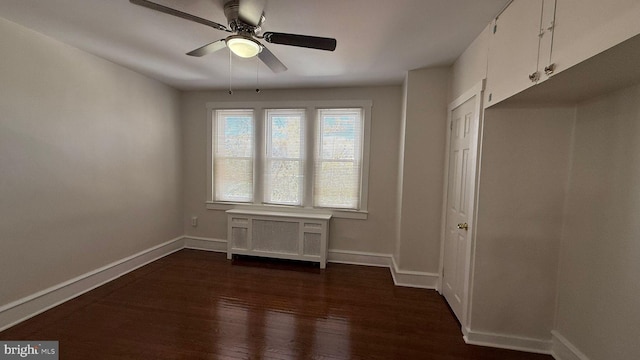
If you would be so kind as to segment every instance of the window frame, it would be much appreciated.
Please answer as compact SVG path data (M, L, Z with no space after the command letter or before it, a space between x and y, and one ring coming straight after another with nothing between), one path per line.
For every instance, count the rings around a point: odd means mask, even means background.
M361 126L362 128L362 134L359 138L359 143L355 146L354 151L361 156L360 158L351 160L343 159L324 159L322 155L324 150L321 141L323 130L322 116L324 111L328 113L334 112L338 113L339 110L345 111L362 110L362 108L317 108L316 111L315 126L316 132L314 135L314 144L317 145L313 158L313 164L315 169L320 168L319 163L328 163L335 162L359 164L360 170L357 180L359 184L360 195L357 200L358 208L361 206L362 195L362 191L360 188L362 187L363 175L362 163L364 158L364 127L365 125L363 112L361 115L363 117ZM314 208L328 208L325 206L315 204L317 199L315 195L311 198ZM314 177L313 182L313 187L315 191L318 179L316 170L311 175ZM343 207L336 207L332 209L346 209Z
M326 101L271 101L249 102L210 102L206 103L207 115L207 179L206 208L212 210L247 209L251 210L284 211L311 213L330 213L336 218L366 219L368 215L368 198L371 121L371 114L373 105L371 100L330 100ZM337 208L313 207L313 201L314 161L305 161L304 170L303 206L267 204L263 203L264 195L264 176L262 172L266 164L265 153L265 117L267 109L305 109L305 144L307 157L315 154L315 139L319 109L349 109L358 108L362 109L363 122L361 184L359 202L360 206L357 210ZM237 109L253 109L254 115L254 198L252 203L242 203L215 201L214 196L215 192L213 178L213 157L212 152L214 119L216 110L234 110Z
M263 116L263 123L265 127L264 135L265 141L265 149L262 155L263 159L263 170L262 175L267 177L263 179L262 186L263 195L261 201L263 205L275 205L301 207L305 205L305 201L306 177L307 173L306 169L307 157L307 133L306 129L307 125L307 119L306 109L299 109L295 108L281 109L265 108ZM272 161L299 161L298 166L303 178L300 184L301 188L299 193L300 199L300 204L286 204L268 200L269 196L265 192L270 187L267 186L270 163ZM277 157L273 155L272 137L273 133L273 124L268 123L273 119L268 115L271 113L288 116L292 114L301 113L300 135L302 139L299 150L300 154L300 158L289 158Z
M255 185L255 156L256 133L255 129L256 123L255 114L253 109L217 109L212 112L211 127L211 134L212 138L211 143L211 153L212 159L211 164L213 165L215 157L214 154L218 149L218 143L217 141L219 137L213 138L213 130L217 128L219 130L221 126L219 122L221 120L218 116L218 111L232 111L238 113L239 116L251 116L251 124L252 128L251 141L252 153L250 157L252 168L252 181ZM255 186L252 190L251 199L250 201L232 200L216 200L216 189L212 187L212 200L218 202L240 203L247 204L255 203ZM220 158L229 159L235 158L236 159L242 159L248 157L238 157L220 156ZM212 178L212 184L215 183L213 176ZM212 169L212 175L213 173L213 168Z

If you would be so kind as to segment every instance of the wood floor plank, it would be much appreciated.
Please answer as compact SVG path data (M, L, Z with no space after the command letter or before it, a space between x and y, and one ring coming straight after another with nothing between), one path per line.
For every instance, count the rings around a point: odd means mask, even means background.
M550 356L467 345L463 340L458 324L440 295L430 290L394 287L388 269L330 263L325 271L302 263L278 262L241 258L229 262L223 254L191 250L181 250L0 333L1 340L59 340L61 359L265 359L274 360L297 359L428 359L451 360L477 359L520 360L550 360Z

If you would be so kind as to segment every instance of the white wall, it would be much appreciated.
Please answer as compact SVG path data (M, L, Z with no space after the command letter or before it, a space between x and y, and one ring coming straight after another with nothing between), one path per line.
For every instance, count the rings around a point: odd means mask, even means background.
M181 220L181 139L179 117L179 94L169 87L0 18L0 42L2 49L0 60L0 281L0 306L75 277L181 235L183 231Z
M258 94L254 91L235 91L231 96L225 91L203 92L187 92L182 96L184 128L185 175L184 190L185 195L184 210L184 225L186 235L218 239L226 239L226 214L220 210L207 210L205 206L206 196L206 170L207 138L206 133L207 111L205 107L207 102L237 101L291 101L314 100L365 100L369 99L373 101L372 118L368 210L368 220L332 219L330 233L329 248L333 249L386 254L393 253L397 217L396 200L399 137L402 90L400 86L320 89L265 90ZM194 228L189 225L191 216L197 216L199 220L198 227Z
M405 135L406 137L406 124L408 104L407 101L408 94L409 72L407 72L402 87L402 104L400 134L398 153L397 186L396 190L397 196L396 208L397 212L397 218L395 232L395 246L393 256L397 263L399 258L400 250L401 229L399 220L402 216L402 203L403 195L404 173Z
M489 109L485 110L475 245L475 260L473 273L471 328L474 332L498 334L544 341L550 341L555 309L558 255L561 237L563 208L569 169L569 159L574 112L572 107L560 108L504 109Z
M439 273L440 249L440 235L445 145L446 135L448 86L450 79L450 68L439 67L421 69L409 71L405 81L405 105L401 140L402 158L399 177L401 183L399 193L401 202L399 206L401 215L398 223L396 261L400 269L433 273Z
M492 29L492 24L489 24L460 56L452 66L451 89L449 97L449 102L453 101L479 82L487 77L488 55Z
M640 279L640 180L640 86L635 86L578 105L570 185L568 194L561 254L558 290L557 331L592 360L621 360L634 359L640 357Z

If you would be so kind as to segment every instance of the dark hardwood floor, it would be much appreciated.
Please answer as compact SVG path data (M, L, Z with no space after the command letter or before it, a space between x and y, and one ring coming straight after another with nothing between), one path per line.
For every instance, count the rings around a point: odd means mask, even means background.
M388 269L330 263L323 271L303 264L279 263L241 259L227 261L224 254L190 250L181 250L0 333L1 340L58 340L60 344L60 359L400 359L438 359L449 360L472 359L553 359L549 356L467 345L463 341L459 326L442 298L434 291L394 286Z

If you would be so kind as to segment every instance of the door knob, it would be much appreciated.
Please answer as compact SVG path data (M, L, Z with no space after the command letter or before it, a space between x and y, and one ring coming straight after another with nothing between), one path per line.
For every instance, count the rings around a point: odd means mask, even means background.
M458 225L457 223L457 228L460 229L465 229L463 230L468 231L468 224L466 223L459 223Z

